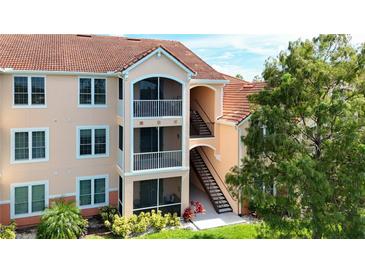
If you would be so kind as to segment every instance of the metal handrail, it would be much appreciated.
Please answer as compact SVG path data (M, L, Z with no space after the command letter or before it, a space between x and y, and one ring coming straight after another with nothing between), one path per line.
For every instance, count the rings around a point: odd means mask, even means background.
M203 112L206 119L202 119L207 123L215 124L214 123L211 119L210 119L208 114L204 111L204 109L196 99L193 102L198 106L199 110L201 110Z
M216 170L214 166L211 162L206 154L203 149L199 149L204 155L206 159L207 160L214 171L219 179L221 183L224 187L228 193L229 194L230 194L230 193L225 183L222 179L219 174ZM231 196L233 195L229 195L232 197L233 200L235 200L234 197Z

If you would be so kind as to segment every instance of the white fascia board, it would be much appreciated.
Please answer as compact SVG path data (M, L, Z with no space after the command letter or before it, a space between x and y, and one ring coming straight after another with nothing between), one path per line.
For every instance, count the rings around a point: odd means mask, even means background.
M164 55L173 62L186 72L187 72L190 77L195 75L196 73L192 71L178 60L172 55L163 49L164 48L159 47L141 59L124 70L122 70L123 75L127 75L129 71L133 70L135 68L149 59L153 56L157 54L162 54Z
M228 84L229 82L229 80L212 79L191 79L190 84Z
M19 75L20 74L26 75L30 74L35 75L71 75L86 76L107 77L116 77L120 76L120 73L112 72L101 73L89 72L68 71L52 71L32 70L15 70L11 68L0 68L0 73L9 74Z

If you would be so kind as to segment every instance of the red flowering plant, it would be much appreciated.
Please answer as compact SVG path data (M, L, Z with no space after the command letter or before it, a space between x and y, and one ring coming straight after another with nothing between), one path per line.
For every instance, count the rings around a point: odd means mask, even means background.
M191 201L191 205L194 209L194 213L204 213L205 211L204 207L203 206L200 202L196 201Z
M192 207L189 207L185 209L183 214L183 218L185 222L191 221L195 215L192 209L190 208Z
M192 220L196 215L197 214L204 213L205 211L204 207L203 206L200 202L196 201L191 201L191 206L185 209L183 214L183 218L185 222L192 221Z

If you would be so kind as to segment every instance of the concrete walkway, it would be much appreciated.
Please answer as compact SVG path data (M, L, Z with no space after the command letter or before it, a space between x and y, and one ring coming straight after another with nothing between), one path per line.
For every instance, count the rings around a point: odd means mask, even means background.
M190 188L190 201L198 201L203 204L206 211L204 214L197 214L195 219L193 221L194 226L199 230L223 226L236 224L243 223L253 223L252 218L248 217L241 217L236 214L232 212L218 214L211 203L207 194L193 185L191 183Z

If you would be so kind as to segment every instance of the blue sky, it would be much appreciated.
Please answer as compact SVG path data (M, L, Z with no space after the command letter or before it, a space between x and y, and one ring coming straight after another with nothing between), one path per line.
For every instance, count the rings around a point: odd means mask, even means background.
M247 80L251 80L256 75L261 75L264 67L265 60L271 56L276 57L280 51L286 49L289 41L300 39L312 38L318 34L307 34L303 35L289 34L261 35L201 35L195 34L191 35L161 34L134 34L125 36L132 37L149 38L173 40L177 40L182 42L218 71L232 75L241 74ZM364 41L364 35L353 35L353 42L358 43Z
M261 75L264 65L265 60L271 56L276 56L282 50L286 48L290 40L295 40L301 36L293 35L200 35L196 34L192 35L172 35L165 34L161 35L147 34L141 34L139 35L125 35L129 37L152 38L158 39L177 40L182 42L218 71L232 75L241 74L247 80L251 80L256 75Z

